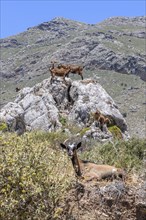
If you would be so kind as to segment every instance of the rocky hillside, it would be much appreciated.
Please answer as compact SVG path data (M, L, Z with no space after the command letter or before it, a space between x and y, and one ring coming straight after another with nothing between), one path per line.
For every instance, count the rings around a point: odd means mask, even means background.
M120 109L127 119L131 134L133 135L144 136L144 132L145 124L143 114L145 110L144 91L144 82L146 79L145 68L145 59L146 57L144 45L146 33L145 32L145 17L135 17L131 18L125 17L116 17L114 18L110 18L100 23L92 25L87 24L62 18L56 18L48 22L45 22L35 27L28 28L28 30L15 36L3 39L0 40L1 46L1 64L0 77L3 82L1 85L1 106L15 99L16 95L15 88L17 86L21 88L29 86L32 86L46 78L48 78L50 74L48 70L51 60L55 60L61 63L72 63L84 65L84 78L91 76L96 76L100 77L99 81L114 99L118 104ZM137 123L136 118L140 118Z
M46 72L51 59L55 59L59 62L64 62L81 63L85 65L87 69L96 69L94 68L112 70L123 73L139 75L144 80L146 80L145 71L145 60L146 56L145 53L144 42L146 35L144 28L145 26L145 17L138 17L132 18L118 17L108 19L101 23L93 25L90 25L61 18L56 18L49 22L45 22L22 33L15 36L4 39L1 40L2 57L1 66L1 77L7 78L17 76L28 76L32 77L33 75L42 74Z

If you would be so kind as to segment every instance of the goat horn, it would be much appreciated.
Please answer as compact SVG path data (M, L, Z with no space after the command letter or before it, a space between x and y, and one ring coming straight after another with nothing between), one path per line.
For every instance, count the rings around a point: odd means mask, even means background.
M65 144L69 139L66 139L63 143Z

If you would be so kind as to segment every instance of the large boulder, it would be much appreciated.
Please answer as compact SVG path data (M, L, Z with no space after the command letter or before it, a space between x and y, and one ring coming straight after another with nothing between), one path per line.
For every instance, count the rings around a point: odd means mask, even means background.
M22 107L18 104L17 103L9 102L8 104L4 106L4 107L0 112L0 120L1 122L5 122L7 125L9 131L15 131L18 135L22 134L26 131L26 127L24 121L24 111Z
M116 126L120 128L120 129L123 134L127 132L127 125L121 113L119 112L118 107L113 100L96 80L91 79L87 79L79 81L73 81L67 77L65 83L61 77L55 77L53 80L47 79L37 84L31 88L27 87L21 90L13 103L9 103L1 109L0 114L0 121L6 122L9 126L9 131L16 131L20 130L22 131L17 133L22 133L26 130L34 130L55 131L61 129L62 125L60 121L60 117L66 117L69 122L75 123L82 128L89 127L88 134L89 134L90 127L93 131L94 123L89 123L92 114L98 109L102 114L111 118L114 122ZM98 137L105 135L107 140L107 129L100 134L93 134ZM94 133L101 133L98 127ZM111 134L109 131L109 136L111 139Z
M105 116L109 116L113 119L115 123L123 132L127 130L127 125L123 117L120 112L119 113L118 107L113 100L103 88L101 85L94 80L87 80L89 79L82 81L74 81L72 84L70 91L70 95L74 103L71 110L69 114L69 119L78 121L81 124L86 124L88 121L92 112L94 113L97 109Z

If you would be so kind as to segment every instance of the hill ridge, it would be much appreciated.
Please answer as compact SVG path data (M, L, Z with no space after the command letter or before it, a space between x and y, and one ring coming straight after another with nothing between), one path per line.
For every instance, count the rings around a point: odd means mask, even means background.
M2 82L0 93L1 93L1 101L0 105L2 106L11 100L14 100L16 95L15 90L15 86L22 88L28 86L33 86L37 83L50 76L49 68L52 60L56 60L59 63L67 63L84 65L84 78L95 76L100 76L100 82L113 97L115 101L116 98L121 105L123 113L130 111L131 117L133 117L131 109L141 107L143 113L144 111L144 100L143 96L144 92L144 81L146 81L146 67L145 63L146 55L144 46L146 34L144 26L145 16L140 17L128 18L125 19L120 17L107 19L97 24L89 24L62 18L55 18L48 22L44 22L17 35L6 38L0 40L1 48L1 59L0 63L1 67L0 74L0 78ZM143 115L141 114L141 121L138 127L144 126ZM130 96L131 104L130 110L127 102L128 96ZM134 99L134 94L137 100L136 102ZM140 89L131 89L136 87ZM135 114L138 114L138 109Z

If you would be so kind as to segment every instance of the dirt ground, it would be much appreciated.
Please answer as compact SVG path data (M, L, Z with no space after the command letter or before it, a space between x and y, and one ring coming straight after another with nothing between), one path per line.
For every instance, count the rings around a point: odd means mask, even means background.
M116 181L110 182L103 181L96 183L85 183L77 182L73 189L72 188L67 196L65 204L61 208L63 212L59 219L70 220L146 220L146 181L141 181L141 183L137 183L132 185L128 182L124 183L125 182L114 180Z

